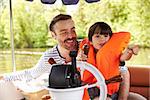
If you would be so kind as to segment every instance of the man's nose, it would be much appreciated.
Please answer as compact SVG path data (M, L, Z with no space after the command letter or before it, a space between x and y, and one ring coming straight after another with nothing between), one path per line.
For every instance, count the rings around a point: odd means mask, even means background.
M75 33L73 32L68 32L67 36L68 34L68 37L74 37L75 35Z

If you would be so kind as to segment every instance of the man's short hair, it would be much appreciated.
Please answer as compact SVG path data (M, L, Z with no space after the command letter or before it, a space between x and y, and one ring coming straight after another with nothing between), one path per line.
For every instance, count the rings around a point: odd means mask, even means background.
M64 14L60 14L56 16L52 19L52 20L49 26L50 31L53 31L54 33L54 26L58 21L71 19L73 18L69 15Z

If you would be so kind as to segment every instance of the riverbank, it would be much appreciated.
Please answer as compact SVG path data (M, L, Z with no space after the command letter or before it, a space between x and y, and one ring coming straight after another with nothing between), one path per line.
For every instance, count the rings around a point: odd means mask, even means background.
M19 70L20 70L33 67L38 61L43 53L46 49L47 48L44 48L40 49L21 49L15 50L15 55L16 69ZM150 49L141 49L138 55L137 56L133 56L129 61L126 61L126 65L143 65L145 66L150 65ZM10 72L12 71L12 63L11 50L0 50L0 74Z

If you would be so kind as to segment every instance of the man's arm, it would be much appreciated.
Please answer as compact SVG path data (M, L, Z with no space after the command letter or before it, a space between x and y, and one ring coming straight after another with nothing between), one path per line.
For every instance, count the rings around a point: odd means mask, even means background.
M128 70L124 71L121 71L121 74L123 78L123 80L120 85L119 91L119 95L118 100L127 100L129 94L130 82L130 74Z
M42 56L36 65L32 68L27 69L23 70L10 73L6 73L2 75L0 75L0 79L5 79L3 80L8 81L23 80L21 79L28 81L32 80L34 78L38 77L45 72L50 70L51 66L50 64L47 64L47 66L44 66L44 57Z
M4 79L2 78L4 77L0 75L0 80Z

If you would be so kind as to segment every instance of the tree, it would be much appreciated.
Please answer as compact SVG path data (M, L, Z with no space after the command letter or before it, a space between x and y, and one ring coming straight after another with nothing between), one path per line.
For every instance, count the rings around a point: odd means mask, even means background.
M47 41L49 41L48 30L48 24L50 20L48 19L53 19L51 18L55 15L53 14L57 14L61 12L64 13L65 11L65 7L56 7L56 6L49 9L44 5L41 5L41 2L35 2L31 3L26 1L24 1L17 0L12 3L13 11L13 27L14 39L14 43L16 48L27 48L40 47L44 47L48 45L49 45ZM6 10L5 8L4 13L1 18L3 25L4 26L0 26L4 28L3 34L1 37L7 36L7 40L6 40L9 44L8 48L10 46L10 42L9 19L9 13L7 8ZM3 43L2 41L1 43Z

